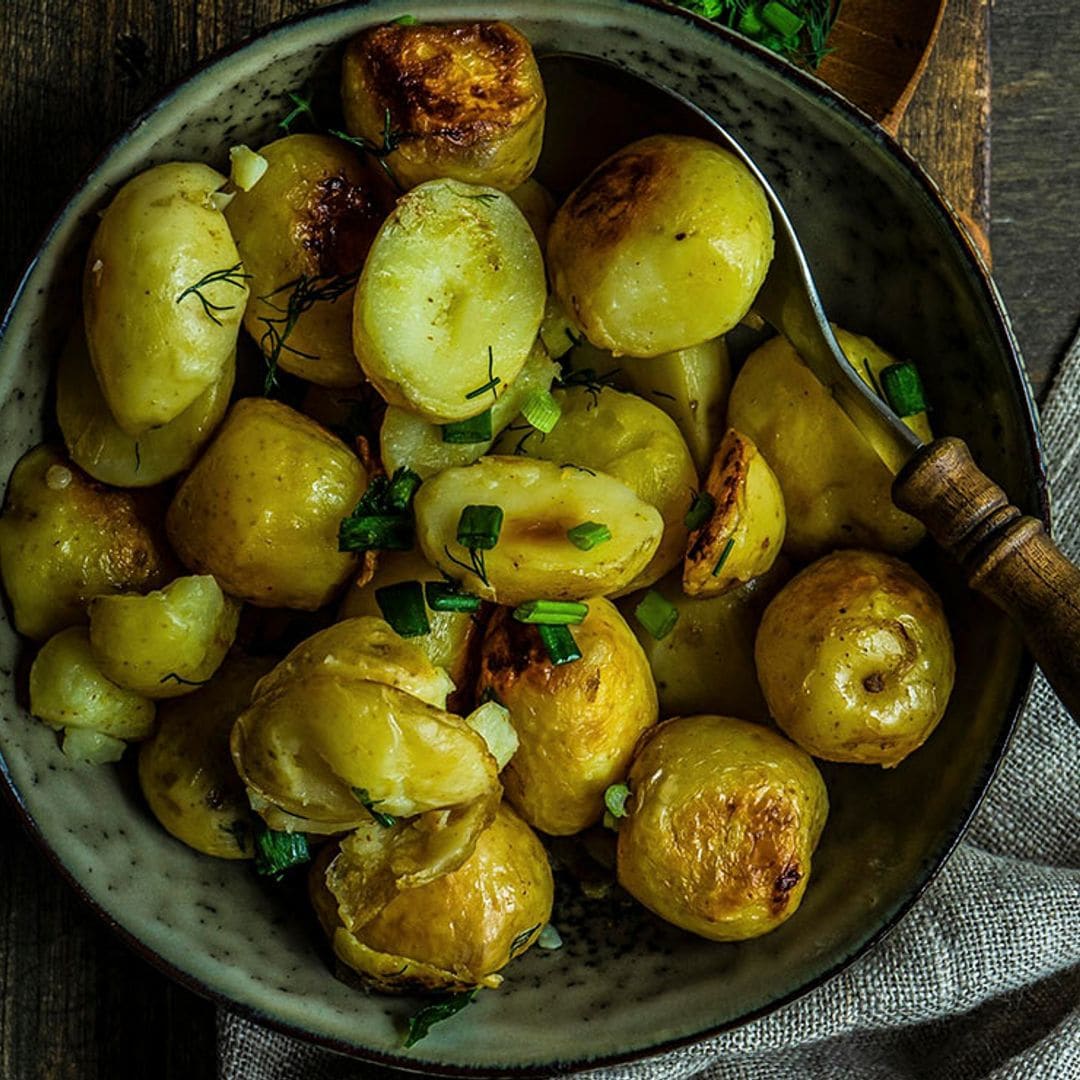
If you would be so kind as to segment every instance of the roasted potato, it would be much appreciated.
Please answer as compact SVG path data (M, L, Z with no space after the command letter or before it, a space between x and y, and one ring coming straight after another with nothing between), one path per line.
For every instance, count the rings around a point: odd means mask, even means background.
M468 590L502 604L518 604L531 599L577 599L624 590L641 574L658 547L664 524L659 512L639 498L628 486L610 476L573 465L515 457L490 456L464 468L449 468L423 483L415 498L418 542L426 558L449 577L461 581ZM469 505L497 505L504 514L496 547L473 554L456 539L461 512ZM612 540L582 551L567 538L568 530L583 522L610 523Z
M139 747L138 780L151 811L168 832L198 852L224 859L248 859L254 855L250 810L243 785L230 757L229 736L236 718L247 706L254 683L270 669L273 659L232 657L226 660L210 684L181 699L159 705L156 733Z
M490 693L510 711L520 746L502 775L507 797L531 825L551 835L576 834L603 817L605 788L625 776L637 739L658 720L656 691L645 655L626 622L611 603L598 597L588 602L588 614L580 625L570 628L582 659L558 666L552 663L535 627L517 622L508 608L497 609L488 626L482 647L478 699Z
M380 453L384 468L390 473L405 465L425 479L449 467L470 465L490 449L495 437L512 423L533 393L548 390L559 373L559 366L550 359L539 338L535 343L523 368L506 391L491 407L492 440L466 443L446 442L442 426L396 406L387 407L380 434Z
M631 144L605 161L571 194L553 219L548 238L548 268L554 291L589 341L618 355L652 357L700 344L732 329L747 313L766 275L773 253L772 217L763 190L741 160L713 143L683 135L655 135Z
M713 714L669 719L643 737L628 776L628 815L618 822L617 870L619 883L650 910L685 930L716 941L742 940L770 932L794 914L801 902L811 870L811 856L827 819L828 801L825 784L809 756L770 728Z
M434 665L417 643L420 639L405 640L398 636L388 624L378 617L363 616L346 619L318 632L300 643L258 683L252 696L254 702L285 685L290 680L317 672L343 675L351 678L383 683L397 688L439 709L445 709L447 696L455 687L444 668Z
M772 715L783 730L808 752L825 760L895 766L925 742L943 717L954 682L955 664L949 628L939 598L909 565L881 553L846 549L823 558L801 572L781 590L765 611L755 644L756 670Z
M214 384L220 381L233 357L248 290L239 254L222 213L211 204L211 195L226 182L224 177L204 164L176 162L155 166L125 183L104 213L89 248L83 285L83 303L90 358L105 400L118 425L131 436L176 419Z
M770 467L751 440L732 428L727 433L717 450L705 484L705 492L714 500L710 517L689 535L683 569L683 587L688 596L703 597L714 596L738 587L768 571L779 554L785 533L786 517L783 498L778 482Z
M152 701L132 691L117 686L105 677L93 656L86 627L76 626L60 631L44 644L33 661L29 678L31 713L53 727L87 729L120 739L133 740L146 737L153 728L155 709Z
M213 576L179 577L161 590L146 594L106 595L96 597L89 603L90 639L95 660L105 676L118 685L153 699L182 696L193 692L210 679L223 660L236 635L240 611L239 602L224 595Z
M365 30L348 44L343 62L341 90L347 130L384 150L395 147L385 160L393 176L407 188L442 176L510 191L522 184L534 169L541 149L546 101L542 80L529 42L519 31L502 21L460 24L389 24Z
M244 313L244 325L268 358L275 355L278 367L323 386L347 387L357 385L363 377L353 353L351 324L354 288L346 279L361 269L371 243L393 200L385 177L377 173L340 139L316 134L295 134L275 141L259 150L269 167L250 191L239 190L224 211L250 280L250 297ZM297 318L280 349L290 299L319 298Z
M409 643L424 653L433 665L445 670L455 686L462 687L466 679L472 646L477 634L478 624L471 614L428 610L429 633L409 639ZM375 598L376 589L406 581L442 581L444 577L416 550L408 552L385 552L380 554L377 569L371 581L361 587L350 586L344 594L339 611L339 618L349 620L359 616L381 618L381 611Z
M535 834L509 806L501 805L492 825L479 836L473 854L461 867L428 884L403 893L353 934L343 925L339 902L325 885L325 869L332 850L315 862L309 879L312 904L339 960L358 973L373 988L388 992L412 992L420 990L465 990L476 986L497 987L501 981L498 971L531 946L550 919L553 901L553 881L546 854Z
M697 474L685 442L675 423L656 406L635 395L584 386L573 386L553 392L562 413L553 430L546 435L537 431L523 438L517 424L495 443L495 454L515 453L559 463L568 462L615 477L658 511L665 522L661 542L647 565L627 588L634 588L654 582L679 562L686 546L687 530L684 521L691 494L697 485ZM620 522L606 522L614 533Z
M679 618L671 632L659 640L641 624L633 614L643 595L636 592L621 600L619 606L638 639L649 662L657 690L661 718L710 712L753 720L767 720L769 713L758 682L754 661L755 636L764 608L792 573L791 564L782 556L767 573L738 589L705 599L687 597L682 589L681 571L675 571L652 587L675 608Z
M545 249L551 221L556 210L556 204L553 197L547 189L534 179L530 178L518 187L508 192L511 198L525 217L533 231L541 250Z
M231 749L237 770L253 794L292 816L305 819L304 831L330 833L359 827L371 821L370 806L397 818L462 805L489 793L498 785L497 766L482 738L458 716L446 713L397 688L331 671L303 671L259 698L239 717L232 733Z
M620 357L615 363L619 369L615 385L639 395L659 408L675 421L686 442L699 476L707 473L714 453L724 433L728 398L732 382L731 364L724 338L715 338L698 345L652 358Z
M912 548L925 534L921 524L895 507L891 495L893 475L785 339L777 337L754 351L738 374L729 400L728 423L753 441L774 472L782 490L788 523L783 550L798 560L808 561L839 547L865 546L899 553ZM861 346L848 354L860 371L865 350ZM838 335L846 351L852 348L852 339L841 330Z
M82 321L73 329L60 360L57 379L56 414L70 458L96 480L120 487L142 487L155 485L189 468L225 414L235 378L235 358L228 361L221 377L198 396L192 404L172 421L134 436L128 434L114 421L91 366Z
M481 413L506 392L523 367L536 338L545 304L546 284L542 258L529 224L510 198L492 188L475 187L452 180L432 180L402 197L379 231L368 256L356 293L353 320L354 349L362 369L387 402L439 423L461 421Z
M246 398L236 402L210 446L179 488L169 508L166 520L168 535L182 562L196 574L213 573L227 593L260 606L313 610L328 602L358 564L355 554L338 552L339 522L352 511L367 485L367 473L355 455L338 439L310 419L280 403L260 398Z
M96 595L127 591L146 591L164 584L172 577L173 562L165 547L146 523L147 511L131 494L106 489L89 479L55 449L41 445L22 456L9 478L6 503L0 519L0 573L13 609L15 625L20 633L39 641L70 625L86 622L86 604Z

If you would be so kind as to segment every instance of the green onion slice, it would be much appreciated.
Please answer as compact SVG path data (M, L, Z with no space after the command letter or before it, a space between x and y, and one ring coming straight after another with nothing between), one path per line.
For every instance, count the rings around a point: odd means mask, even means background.
M338 547L340 551L359 552L370 550L385 550L406 551L411 550L415 543L415 531L413 522L409 517L397 514L362 513L359 509L343 520L339 526Z
M764 29L764 24L758 16L753 10L748 8L740 17L738 24L739 31L751 37L755 37L762 33Z
M399 467L394 473L386 489L385 502L388 509L403 512L410 508L412 500L422 481L420 476L407 467Z
M630 795L629 787L624 783L609 785L604 794L604 803L607 810L615 819L626 817L628 812L626 808L626 803Z
M684 519L685 526L692 531L699 529L711 518L716 506L714 497L707 491L697 493L691 506Z
M671 633L679 618L678 610L658 592L650 589L636 607L635 614L638 621L656 640L661 640Z
M405 1048L411 1047L428 1035L432 1026L437 1023L447 1020L467 1006L474 1000L477 990L474 989L461 993L452 993L435 1002L424 1007L411 1017L408 1022L408 1030L403 1044Z
M580 660L582 655L572 634L566 625L556 625L538 624L537 629L551 661L556 666Z
M520 412L532 427L546 434L552 431L561 417L561 408L559 404L550 392L546 390L539 390L532 393L526 400Z
M730 537L726 543L712 571L712 576L718 576L729 557L734 546L735 541L734 537Z
M387 828L393 827L397 822L397 818L377 810L376 807L381 800L373 800L366 789L353 786L352 791L354 795L380 826Z
M520 605L513 611L513 617L521 623L552 626L580 625L588 613L588 607L586 603L550 600L533 600Z
M575 546L581 550L587 551L612 539L611 531L605 524L589 521L574 526L567 531L567 538Z
M805 20L778 0L770 0L761 10L760 15L762 21L773 29L784 38L791 38L796 37L805 25Z
M503 511L501 507L493 505L467 505L462 511L458 524L456 536L458 543L471 550L489 550L494 548L497 544L503 521Z
M258 819L255 828L255 868L258 875L271 877L274 881L280 881L287 870L310 861L310 853L306 834L300 832L292 833L275 831L268 828Z
M406 581L383 587L375 590L375 599L385 619L400 636L405 638L420 636L430 633L430 626L425 607L423 590L420 581Z
M462 421L442 425L442 436L443 442L454 444L473 444L489 442L493 439L492 413L490 408L479 415Z
M481 599L475 595L462 591L457 582L426 582L424 588L427 605L432 611L472 613L478 611L481 605Z
M880 380L884 394L891 408L901 418L912 416L925 411L927 407L924 391L917 369L913 363L907 362L887 366L880 374Z

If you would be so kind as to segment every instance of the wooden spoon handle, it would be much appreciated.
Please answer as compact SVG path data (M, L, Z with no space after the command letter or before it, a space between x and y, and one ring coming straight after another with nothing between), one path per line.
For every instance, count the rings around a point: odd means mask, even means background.
M921 521L935 540L960 563L970 585L992 600L1016 622L1031 652L1070 713L1080 720L1080 570L1070 562L1046 533L1041 522L1012 506L1002 489L979 470L963 440L943 437L920 450L898 475L892 488L895 504Z

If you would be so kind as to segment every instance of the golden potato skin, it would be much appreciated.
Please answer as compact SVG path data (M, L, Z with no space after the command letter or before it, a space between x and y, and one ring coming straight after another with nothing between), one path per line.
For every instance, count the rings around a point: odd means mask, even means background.
M778 337L753 351L738 374L729 401L728 424L752 439L774 472L782 490L788 521L783 551L801 561L809 561L838 547L870 547L898 553L911 549L925 534L921 524L895 507L891 498L892 474L786 340ZM861 352L853 354L861 367Z
M560 666L553 666L535 628L517 622L507 608L498 608L489 623L483 643L477 693L480 700L487 691L508 708L519 739L519 749L501 775L507 798L533 827L555 836L577 833L600 820L604 810L604 789L624 776L638 738L656 722L658 714L656 691L646 658L626 622L610 602L597 598L588 601L589 611L584 621L571 629L583 658Z
M548 238L548 267L553 290L589 341L618 355L653 357L702 343L732 329L746 314L766 275L773 253L772 217L763 190L739 159L712 143L688 136L655 135L629 145L605 161L572 193L553 219Z
M683 588L687 595L702 598L717 595L738 587L767 572L779 555L786 528L786 513L782 494L774 473L751 440L732 428L728 431L716 452L705 485L705 490L715 501L709 520L689 535L683 569Z
M771 729L741 720L709 714L667 720L645 735L626 781L631 791L628 816L618 822L617 879L628 892L656 914L682 928L714 941L733 941L755 937L775 929L799 908L811 869L811 856L824 826L829 803L824 782L809 756Z
M330 600L357 565L356 555L338 552L338 531L341 520L351 513L368 483L367 471L345 444L313 421L285 405L263 398L245 398L235 403L212 443L181 485L168 510L166 524L169 537L183 564L196 574L213 574L227 593L258 606L314 610Z
M765 611L755 644L756 669L770 710L778 725L805 750L825 760L895 766L926 740L943 717L956 675L950 631L940 600L926 582L907 564L881 553L846 549L825 557L803 570L776 596Z
M553 197L547 188L531 177L519 186L508 192L511 198L525 217L533 231L541 250L545 250L550 224L556 210L556 205Z
M230 358L221 377L198 396L191 405L170 422L136 436L128 435L116 422L107 405L90 362L82 321L73 330L60 360L57 378L57 417L70 458L96 480L119 487L143 487L155 485L189 468L225 414L235 379L235 357Z
M390 992L468 989L475 986L498 986L502 979L496 973L530 946L550 919L553 901L553 879L545 850L530 827L504 802L490 827L479 836L472 856L461 867L430 883L402 893L354 935L346 931L318 868L313 869L310 881L313 904L338 958L358 972L372 988Z
M158 592L96 597L89 603L90 641L98 666L112 682L153 699L188 695L212 677L235 639L240 612L239 602L224 595L213 576L180 577Z
M289 285L302 277L327 279L359 272L380 224L393 203L387 181L338 138L312 134L297 134L276 140L258 151L269 162L265 174L249 191L238 191L224 212L250 278L250 295L243 317L244 327L268 355L271 347L266 320L281 320L289 295ZM280 367L302 378L324 386L345 387L358 385L363 377L352 350L352 307L355 288L350 288L333 301L319 301L299 317L277 359Z
M386 122L399 137L399 147L385 159L397 180L407 188L435 178L448 177L471 183L490 185L508 192L522 184L534 170L543 138L546 96L529 40L509 24L497 21L449 24L385 25L365 30L348 44L343 62L341 90L347 130L382 146Z
M41 641L66 626L86 622L86 603L95 595L129 591L145 591L162 585L172 577L174 564L166 548L144 522L150 519L134 496L97 485L51 446L40 446L26 453L15 466L8 483L6 504L0 519L0 575L12 605L17 631L33 639Z
M90 357L106 402L120 427L132 436L175 419L221 376L234 353L240 322L248 295L247 281L239 277L207 284L201 293L215 308L208 313L195 293L180 297L209 274L239 266L241 260L223 215L210 204L210 195L225 183L225 178L204 164L174 162L153 167L125 183L103 215L88 252L83 285L83 305Z
M236 717L247 707L253 685L274 664L271 658L229 657L209 684L186 697L159 705L157 731L139 747L138 780L149 807L167 832L199 852L224 859L248 859L254 855L250 821L251 815L243 784L235 770L229 751L229 736Z

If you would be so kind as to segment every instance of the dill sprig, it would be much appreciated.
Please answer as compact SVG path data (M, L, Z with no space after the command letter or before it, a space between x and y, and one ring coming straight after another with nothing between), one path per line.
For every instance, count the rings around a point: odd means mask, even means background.
M327 132L377 160L391 182L400 190L401 185L386 159L399 147L401 143L411 137L409 133L393 128L390 110L386 108L384 116L384 124L381 143L377 143L362 136L355 136L332 128Z
M287 133L291 135L291 126L302 116L308 116L313 126L317 126L317 124L312 106L312 99L303 97L292 91L288 91L286 95L292 103L294 107L283 119L279 121L277 126Z
M583 368L565 372L555 380L555 385L559 388L582 387L591 395L592 401L588 409L595 407L598 403L600 393L606 388L611 388L621 373L621 368L615 368L603 373L599 373L593 368Z
M468 548L471 563L466 563L462 560L455 557L450 551L448 546L444 544L444 552L451 562L468 572L475 574L486 587L490 584L487 576L483 550L473 547Z
M246 288L244 282L253 276L242 271L242 263L238 263L231 267L210 272L197 282L185 288L176 298L176 303L179 304L190 295L196 296L200 302L206 315L216 324L223 325L215 313L234 309L236 305L225 305L212 302L202 291L211 285L219 283L227 284L239 289Z
M344 274L303 275L258 298L280 314L276 316L262 315L258 317L266 328L259 341L268 367L263 392L268 394L277 386L277 368L282 352L287 352L308 360L318 360L317 355L304 352L287 343L300 317L318 302L333 303L355 286L359 276L359 270ZM283 306L273 299L286 293L287 297Z
M493 375L493 350L491 345L487 346L488 358L488 378L486 382L470 391L465 396L466 400L472 400L484 394L489 390L493 393L493 397L497 402L498 398L497 386L502 382L501 378Z

